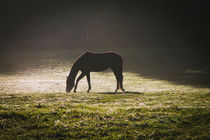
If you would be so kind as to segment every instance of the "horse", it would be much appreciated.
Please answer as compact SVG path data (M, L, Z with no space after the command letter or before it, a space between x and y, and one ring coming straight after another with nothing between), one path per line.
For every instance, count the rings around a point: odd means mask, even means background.
M85 76L87 77L88 87L87 93L88 92L91 90L90 76L90 72L98 72L103 71L109 68L112 70L116 78L117 84L117 86L115 92L117 92L120 88L122 91L126 91L125 90L123 87L123 74L122 76L123 61L122 56L117 53L113 52L107 52L99 53L87 51L80 55L73 64L69 74L67 77L66 82L66 92L70 92L73 88L74 86L74 92L76 92L77 86L79 81ZM75 82L76 76L79 71L81 71L81 73L77 79L76 81L76 85Z

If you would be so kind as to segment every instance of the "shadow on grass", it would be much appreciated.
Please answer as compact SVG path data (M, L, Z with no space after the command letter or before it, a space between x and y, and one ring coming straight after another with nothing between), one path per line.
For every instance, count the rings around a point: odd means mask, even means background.
M188 85L196 87L209 88L210 86L210 65L208 65L209 55L207 49L199 49L198 47L188 46L184 46L182 45L178 47L161 46L149 47L133 47L132 49L128 49L121 53L125 58L125 71L139 74L144 77L152 79L163 80L169 81L181 85Z
M145 94L143 92L139 92L131 91L127 91L123 92L102 92L98 94L113 94L111 95L120 94Z

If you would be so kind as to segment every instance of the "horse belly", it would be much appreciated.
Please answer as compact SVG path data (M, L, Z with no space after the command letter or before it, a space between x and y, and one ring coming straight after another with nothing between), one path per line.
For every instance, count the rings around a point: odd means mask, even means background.
M88 66L87 70L88 68L88 71L92 72L90 71L95 72L104 71L110 67L106 66L96 65L92 66L94 65L90 66L92 65Z
M96 68L91 71L95 72L104 71L109 68L107 67L105 68Z
M112 57L106 55L96 54L98 55L92 54L90 55L85 56L87 57L83 57L83 69L84 71L95 72L104 71L110 67L112 63L113 59Z

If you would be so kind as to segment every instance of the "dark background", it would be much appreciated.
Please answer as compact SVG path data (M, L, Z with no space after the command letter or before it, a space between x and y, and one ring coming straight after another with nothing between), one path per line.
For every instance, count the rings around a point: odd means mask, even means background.
M209 45L210 43L209 12L207 1L178 0L174 1L155 1L151 0L143 1L108 0L104 1L97 0L76 0L72 1L52 0L20 0L16 1L8 0L0 2L0 73L9 73L10 71L21 70L17 68L18 64L24 61L13 62L10 57L19 56L14 59L24 58L25 54L19 53L28 50L36 56L36 50L57 49L55 50L75 49L82 48L82 50L93 50L98 51L111 50L120 52L125 58L125 70L138 73L146 77L171 81L180 84L185 84L202 87L210 87ZM73 55L70 50L68 55ZM61 58L65 60L66 56ZM30 54L27 58L30 59Z

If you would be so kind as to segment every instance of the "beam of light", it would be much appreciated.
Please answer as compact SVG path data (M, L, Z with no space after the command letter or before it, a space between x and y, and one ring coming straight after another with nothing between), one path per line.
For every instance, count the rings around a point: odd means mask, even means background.
M0 89L1 93L58 93L65 93L65 76L70 71L67 69L58 68L56 69L41 69L29 70L11 75L0 74ZM172 83L165 81L150 79L145 78L138 74L133 73L129 72L124 72L124 86L127 91L136 92L161 92L172 91L187 92L198 91L201 89L189 86L172 84ZM113 92L116 87L116 83L115 78L112 72L102 72L98 73L91 73L91 80L92 88L91 92ZM77 92L83 92L85 93L88 87L87 82L85 77L79 83L78 87Z

